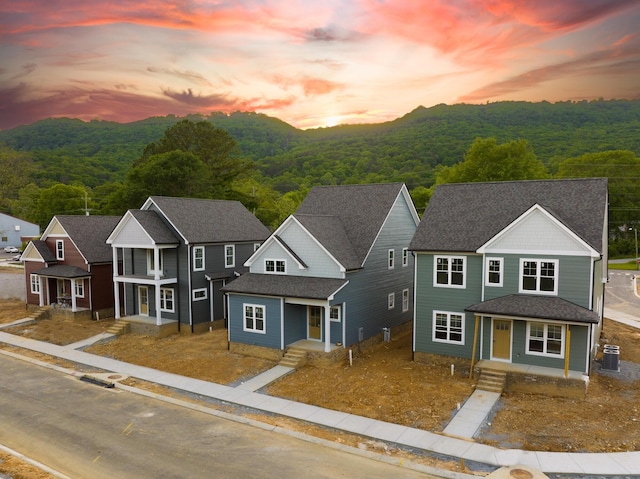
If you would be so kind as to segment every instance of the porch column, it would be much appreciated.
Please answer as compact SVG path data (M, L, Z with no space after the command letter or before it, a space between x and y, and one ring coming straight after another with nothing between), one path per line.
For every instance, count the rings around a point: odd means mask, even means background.
M331 349L330 348L330 307L328 303L324 308L324 315L325 323L324 327L325 331L325 343L324 352L328 353Z
M154 278L157 282L160 278L160 274L161 272L160 265L160 251L158 247L154 247L154 252L153 250L154 258Z
M44 292L45 282L44 282L42 277L38 275L38 281L39 301L39 306L42 307L45 305L44 300Z
M156 324L157 326L161 326L162 322L161 321L161 306L160 285L156 283L155 288L155 295L156 317ZM158 251L157 249L156 252Z
M76 312L76 283L76 279L72 278L70 281L71 289L70 293L71 297L71 304L72 312Z
M112 269L113 277L114 299L114 314L116 320L120 319L120 301L118 276L119 276L117 257L118 259L117 247L113 246L112 249ZM124 259L123 261L123 269L124 267Z

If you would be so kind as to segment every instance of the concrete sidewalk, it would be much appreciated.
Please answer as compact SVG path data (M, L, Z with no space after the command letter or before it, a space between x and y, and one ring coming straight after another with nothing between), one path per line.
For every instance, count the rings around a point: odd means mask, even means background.
M463 459L467 464L478 463L495 467L522 465L547 473L586 475L640 475L640 452L592 454L588 453L542 452L511 449L501 449L449 436L381 421L270 396L254 391L278 375L288 373L287 368L267 371L263 377L259 376L236 387L226 386L135 365L87 353L76 349L33 340L0 332L0 342L61 358L107 371L124 375L226 402L292 418L410 448L415 448L450 457ZM484 419L484 410L477 414Z

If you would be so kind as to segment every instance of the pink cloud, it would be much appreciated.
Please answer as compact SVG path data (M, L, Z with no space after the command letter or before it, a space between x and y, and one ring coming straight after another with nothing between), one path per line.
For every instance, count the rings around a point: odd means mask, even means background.
M288 106L293 102L292 98L268 100L256 98L249 99L235 98L224 95L197 96L190 91L180 93L166 90L163 96L158 97L124 91L121 84L113 89L94 87L87 84L49 92L36 97L28 84L22 83L12 88L0 89L0 129L8 129L23 124L27 124L49 117L73 117L85 120L97 119L121 122L131 122L154 116L172 114L180 116L196 113L208 114L213 111L229 113L236 111L276 110ZM56 112L51 114L42 112Z

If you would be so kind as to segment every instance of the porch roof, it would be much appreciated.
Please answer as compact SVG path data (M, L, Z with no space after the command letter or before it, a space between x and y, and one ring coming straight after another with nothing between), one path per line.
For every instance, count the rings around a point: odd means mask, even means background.
M465 311L487 315L495 315L528 318L534 318L572 322L593 323L599 323L599 317L597 313L558 297L537 296L520 294L513 294L478 303L465 308Z
M343 279L338 279L298 276L246 273L233 281L220 290L226 293L255 294L271 296L305 298L326 300L335 294L347 284L349 280Z
M91 273L81 268L75 266L63 265L53 265L53 266L42 268L35 271L33 273L43 277L64 278L70 279L73 278L83 278L92 277Z

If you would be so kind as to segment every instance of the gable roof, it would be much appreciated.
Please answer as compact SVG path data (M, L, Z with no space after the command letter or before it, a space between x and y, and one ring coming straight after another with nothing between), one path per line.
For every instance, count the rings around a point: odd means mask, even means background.
M156 211L148 210L129 210L128 212L140 225L150 237L154 244L175 244L179 243L178 239L167 225L162 220Z
M246 273L229 283L220 290L226 293L237 293L252 294L325 300L333 296L350 281L343 279L281 275L273 275L250 273Z
M204 199L156 196L150 196L141 209L147 210L154 204L187 243L212 243L262 241L268 237L270 232L261 222L238 201Z
M433 251L474 252L536 204L542 206L566 227L599 253L603 254L603 233L607 212L608 195L606 178L542 180L475 183L443 184L436 187L409 248L415 251Z
M60 215L54 217L66 232L71 240L85 259L87 263L95 263L112 262L113 258L112 248L106 244L106 240L119 221L120 216L104 216Z
M362 266L377 236L398 196L407 189L402 182L381 184L322 186L312 188L295 213L295 218L329 251L348 269Z
M37 253L42 259L46 263L55 263L57 260L54 253L50 250L45 241L41 240L32 240L30 243ZM28 249L30 248L28 244L23 254L23 257L29 253Z

